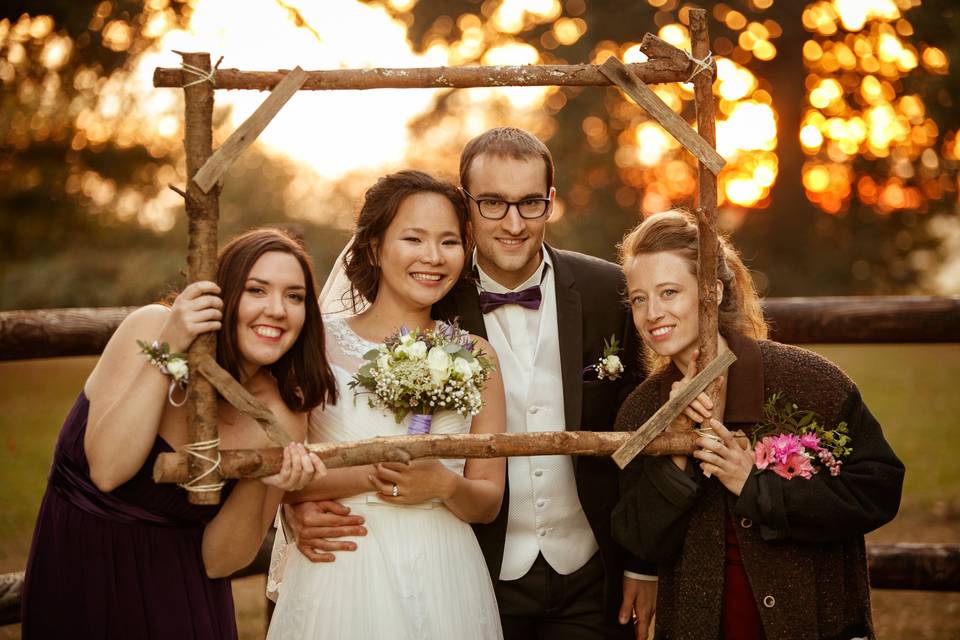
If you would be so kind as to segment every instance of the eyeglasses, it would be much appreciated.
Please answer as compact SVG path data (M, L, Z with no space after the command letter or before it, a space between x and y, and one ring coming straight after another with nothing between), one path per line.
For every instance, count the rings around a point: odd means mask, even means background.
M545 214L551 201L550 198L542 198L538 197L528 198L518 201L509 201L499 198L476 198L465 189L462 189L464 194L476 203L481 216L487 219L496 220L504 218L509 210L510 206L515 206L520 216L525 219L537 219Z

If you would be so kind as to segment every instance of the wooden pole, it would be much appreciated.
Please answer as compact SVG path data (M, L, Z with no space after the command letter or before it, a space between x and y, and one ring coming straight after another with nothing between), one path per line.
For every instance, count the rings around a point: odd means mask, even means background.
M717 275L716 265L719 246L717 235L717 178L701 161L698 165L699 194L697 212L699 232L699 265L698 276L699 298L699 351L698 370L702 370L717 355L718 315L718 301L716 285ZM713 90L715 68L711 63L708 68L697 68L693 79L695 92L698 132L711 146L716 147L715 109ZM710 53L710 43L707 25L707 12L703 9L691 9L689 14L692 56L705 63ZM718 394L719 385L708 386L708 392L715 400Z
M454 88L520 86L603 86L611 84L595 64L566 65L484 66L410 68L337 69L306 71L307 77L301 90L358 90L392 88ZM289 70L267 71L244 71L236 69L218 69L215 73L216 89L271 90L288 74ZM681 65L672 57L628 65L632 72L647 84L684 81L693 70L688 59ZM154 86L177 88L195 80L196 76L179 68L157 68L154 73Z
M209 81L193 82L202 79L197 74L184 72L194 84L184 87L185 111L185 144L188 181L186 203L188 222L188 281L215 280L217 264L217 228L219 212L219 188L206 193L192 179L212 154L212 123L214 87ZM215 388L206 378L198 373L198 365L205 357L216 357L216 336L212 333L206 333L196 339L191 346L188 355L191 374L187 391L188 439L190 444L218 441L217 410L217 396ZM211 463L196 455L191 455L188 464L190 481L203 476L196 484L203 486L215 485L221 481L219 470L211 468ZM212 67L209 53L181 53L183 63L203 73L209 73ZM188 498L192 504L219 504L220 489L202 491L189 491ZM216 457L215 448L202 455Z
M559 432L437 435L382 437L352 442L311 444L307 447L316 453L329 469L390 461L403 462L413 459L436 458L485 458L540 455L574 455L609 456L633 435L632 431L616 432L572 431ZM260 450L222 450L221 468L223 477L232 478L262 477L279 471L282 457L282 448L274 447ZM698 433L662 433L643 449L644 455L668 455L691 453ZM187 458L183 452L159 454L154 467L154 480L158 482L182 482L188 477Z

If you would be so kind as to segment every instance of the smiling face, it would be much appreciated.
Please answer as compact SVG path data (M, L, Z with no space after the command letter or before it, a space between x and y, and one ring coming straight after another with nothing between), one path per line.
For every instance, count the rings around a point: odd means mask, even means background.
M376 298L377 303L388 299L405 307L421 308L431 306L442 298L452 287L459 277L466 257L459 222L452 203L445 195L425 191L412 194L404 199L384 234L378 256L381 275Z
M688 362L698 343L698 284L687 260L674 252L664 251L655 253L635 255L624 264L628 296L635 325L644 342L658 355L670 358L684 370L683 364Z
M550 198L551 202L543 216L535 219L523 219L515 206L510 206L505 217L499 220L491 220L481 216L476 202L469 200L469 222L477 247L477 263L489 276L502 285L512 289L524 282L539 266L547 222L552 212L555 189L547 188L547 171L543 159L537 156L515 157L485 153L474 158L470 168L467 188L476 199L493 198L514 202L530 198Z
M271 365L281 358L295 343L304 325L306 313L305 303L306 287L304 272L299 262L293 255L280 251L269 251L260 256L249 271L237 308L237 340L243 373L249 378L258 368Z

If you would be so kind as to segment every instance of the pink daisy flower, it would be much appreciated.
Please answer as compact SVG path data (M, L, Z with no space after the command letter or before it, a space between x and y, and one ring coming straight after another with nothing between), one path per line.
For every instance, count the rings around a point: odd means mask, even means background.
M791 453L784 462L778 462L772 466L772 470L783 478L789 479L798 476L808 479L812 477L814 470L810 459L800 453Z

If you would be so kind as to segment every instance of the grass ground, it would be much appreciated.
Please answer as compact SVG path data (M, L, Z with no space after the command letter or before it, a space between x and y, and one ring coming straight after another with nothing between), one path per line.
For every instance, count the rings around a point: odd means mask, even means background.
M862 346L819 346L815 348L845 369L861 388L868 405L879 419L891 444L908 466L903 503L897 519L867 537L873 542L960 542L960 466L955 462L960 450L960 434L957 430L960 396L954 387L960 378L960 345ZM45 484L55 438L62 421L93 364L93 357L0 363L0 572L22 570L28 550L33 524ZM960 594L876 590L873 595L875 616L879 638L943 639L960 637ZM262 638L265 631L264 577L255 576L234 582L234 593L242 639ZM19 626L0 627L0 640L19 638Z

